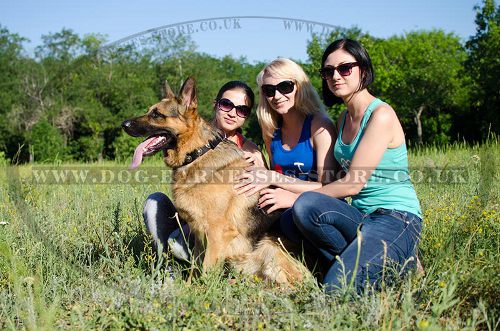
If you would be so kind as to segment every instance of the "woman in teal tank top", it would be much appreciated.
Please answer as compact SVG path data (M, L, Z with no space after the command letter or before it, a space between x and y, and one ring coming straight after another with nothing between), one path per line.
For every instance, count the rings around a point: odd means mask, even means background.
M354 40L341 39L328 46L323 55L320 73L323 79L323 96L328 107L341 100L347 108L341 115L337 125L339 133L334 146L334 154L343 171L342 178L313 191L302 193L295 202L292 210L294 223L301 232L305 246L313 245L329 264L324 279L326 291L331 291L343 287L353 279L356 288L360 293L366 285L379 285L383 273L387 282L389 270L403 271L416 264L416 250L422 225L420 205L409 175L405 135L395 112L389 105L374 97L367 89L374 79L372 64L368 54L361 44ZM352 197L351 205L343 201L344 197Z

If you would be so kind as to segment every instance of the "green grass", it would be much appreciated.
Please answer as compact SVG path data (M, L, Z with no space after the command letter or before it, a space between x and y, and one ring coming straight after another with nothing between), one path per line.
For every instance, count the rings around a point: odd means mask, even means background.
M0 329L50 330L55 329L354 329L495 329L499 328L500 266L500 183L500 150L496 140L479 146L451 145L444 148L431 147L410 151L410 163L416 174L423 174L433 182L422 181L415 183L425 216L420 253L425 275L412 274L398 282L372 294L358 297L351 294L326 296L312 280L288 291L265 283L258 279L214 271L186 284L186 266L177 264L169 256L157 257L146 234L142 221L142 208L145 197L155 191L169 191L167 186L159 184L125 185L38 185L32 182L30 165L0 169L0 222L8 222L0 224ZM439 176L430 169L459 169L466 182L453 184L436 181ZM176 277L172 280L165 264L170 264ZM125 169L126 165L108 163L104 165ZM158 160L147 160L146 165L159 165ZM228 282L229 277L237 278L233 285ZM103 165L88 165L97 168Z

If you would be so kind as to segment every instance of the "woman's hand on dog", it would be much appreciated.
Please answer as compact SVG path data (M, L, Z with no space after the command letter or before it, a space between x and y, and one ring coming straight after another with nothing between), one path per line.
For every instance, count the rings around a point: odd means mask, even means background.
M234 189L237 194L244 194L248 197L266 188L272 184L272 179L273 171L268 170L264 168L250 168L241 174L235 177L236 184L234 185Z
M245 172L235 177L236 185L235 183L234 188L237 194L245 194L245 196L249 197L272 184L272 180L273 172L265 168L261 161L257 157L254 153L244 152L244 156L249 165L245 170Z
M262 158L262 155L259 153L261 152L255 153L245 151L244 153L244 157L249 164L249 166L247 170L251 169L260 168L266 168L266 166Z
M298 197L300 195L280 188L268 188L260 191L261 196L258 202L260 209L264 208L267 206L271 206L267 211L268 215L269 214L276 210L284 208L290 208Z

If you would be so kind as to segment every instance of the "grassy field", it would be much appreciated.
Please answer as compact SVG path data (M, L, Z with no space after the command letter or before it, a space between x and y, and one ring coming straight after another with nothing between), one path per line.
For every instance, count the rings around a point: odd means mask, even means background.
M168 185L154 182L139 185L121 184L75 184L43 185L35 181L32 166L0 167L0 329L50 330L55 329L296 329L429 329L499 329L500 293L500 150L497 140L478 146L455 145L439 148L430 147L410 151L412 173L425 216L419 255L425 268L425 274L413 273L395 284L385 286L375 293L358 297L349 292L327 297L312 280L288 291L250 277L213 272L196 279L189 285L185 280L185 265L180 265L167 256L157 257L146 234L142 221L142 208L146 195L156 191L168 192ZM128 165L110 164L84 165L82 169L126 169ZM160 164L158 160L149 160L143 167ZM235 282L228 282L229 277L236 278ZM53 164L52 168L65 166Z

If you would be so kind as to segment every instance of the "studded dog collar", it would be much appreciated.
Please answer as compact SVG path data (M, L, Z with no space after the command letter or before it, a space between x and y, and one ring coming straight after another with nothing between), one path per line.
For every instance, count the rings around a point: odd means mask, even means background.
M187 154L181 167L185 166L191 163L204 154L210 150L215 149L219 143L226 139L219 136L215 137L217 138L211 140L205 145Z

